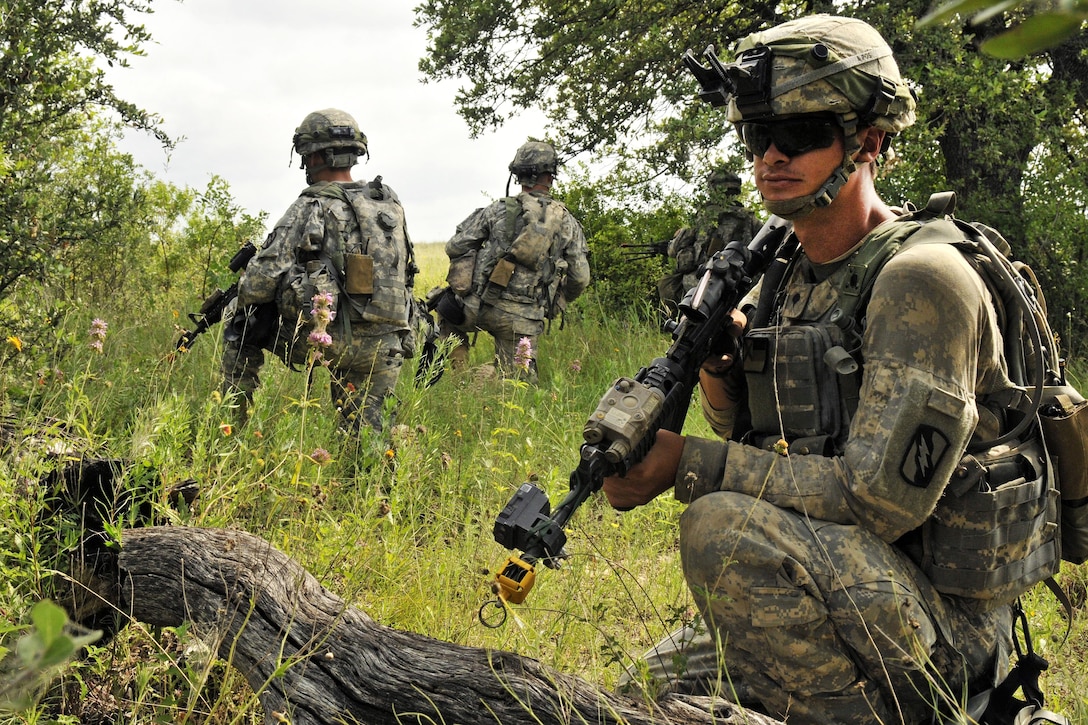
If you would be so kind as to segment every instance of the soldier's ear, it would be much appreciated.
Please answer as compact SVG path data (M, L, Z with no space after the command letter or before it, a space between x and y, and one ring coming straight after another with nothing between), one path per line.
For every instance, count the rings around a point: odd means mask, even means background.
M867 163L876 160L880 155L883 148L886 132L881 129L873 127L866 127L859 130L857 135L858 141L861 147L854 157L859 164Z

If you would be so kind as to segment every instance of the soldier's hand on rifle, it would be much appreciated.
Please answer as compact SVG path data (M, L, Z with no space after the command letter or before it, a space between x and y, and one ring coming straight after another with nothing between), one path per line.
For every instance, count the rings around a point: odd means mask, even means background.
M647 503L673 486L685 442L684 436L663 429L657 431L654 443L643 460L629 469L623 477L605 477L602 488L609 502L614 508L625 510Z
M740 400L742 394L743 372L742 366L736 365L738 344L733 344L733 351L709 357L703 362L699 372L699 384L702 393L711 407L720 411L731 410ZM732 321L728 331L734 343L738 343L744 331L747 321L746 315L735 308L730 313Z

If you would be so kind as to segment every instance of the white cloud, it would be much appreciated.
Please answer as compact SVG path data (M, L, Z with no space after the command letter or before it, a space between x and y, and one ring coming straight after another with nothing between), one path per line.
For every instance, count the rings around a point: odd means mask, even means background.
M202 189L214 174L226 179L236 200L250 213L266 211L273 223L305 185L296 154L289 159L292 132L309 111L336 106L354 115L369 140L371 158L354 169L356 179L368 179L380 173L404 203L410 233L417 242L445 241L468 213L504 193L509 160L527 136L543 134L543 116L537 113L521 115L496 132L474 140L452 106L458 83L421 84L417 64L426 47L426 31L412 26L414 15L408 2L379 3L350 0L156 0L154 13L141 19L153 37L144 57L131 60L131 67L111 69L109 77L121 97L163 117L167 134L186 137L168 158L151 138L128 136L124 146L141 164L166 181Z

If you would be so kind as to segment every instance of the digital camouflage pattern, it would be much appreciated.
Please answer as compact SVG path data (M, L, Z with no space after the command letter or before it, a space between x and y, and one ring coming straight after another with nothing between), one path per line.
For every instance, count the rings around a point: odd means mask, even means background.
M440 318L439 331L441 336L454 335L462 344L458 351L467 356L468 333L479 330L488 332L494 337L497 357L501 368L507 372L515 370L516 347L521 338L528 338L531 350L529 378L535 378L536 338L543 332L545 322L582 293L590 281L587 244L581 226L562 203L539 191L502 199L475 211L459 225L444 249L451 262L448 281L453 290L460 290L467 319L459 325Z
M293 145L295 152L304 157L315 152L327 149L351 149L355 156L365 155L368 149L366 136L362 133L353 116L341 110L329 108L308 114L296 129L293 139Z
M273 304L278 322L271 337L261 340L236 334L245 326L231 320L234 309L225 314L224 391L243 393L243 404L257 387L266 349L293 366L305 366L310 349L312 297L316 292L330 293L338 316L326 327L332 343L321 352L332 374L331 394L346 426L355 427L362 422L381 429L384 400L392 394L404 360L415 352L409 320L415 271L413 248L406 232L403 212L394 192L385 184L361 181L346 183L323 182L308 188L287 210L240 278L236 309ZM343 259L348 252L369 256L373 265L372 294L346 295L336 280L343 277Z
M910 544L933 514L980 419L989 420L974 401L1012 387L1004 366L999 330L989 292L976 272L951 244L929 244L907 249L888 261L875 280L858 357L864 361L857 405L838 456L783 454L747 445L688 437L676 478L675 497L691 504L681 523L681 552L686 576L705 620L715 624L724 644L726 676L743 681L778 717L789 713L791 723L927 723L938 700L929 682L948 682L955 698L967 672L971 685L989 685L1006 664L1009 606L941 595L920 569L921 554ZM850 257L830 265L812 265L802 260L787 281L778 323L788 326L826 322L835 312L838 294L828 280L851 263ZM919 431L944 441L941 447L920 447ZM714 427L727 436L732 416L717 416ZM861 242L855 252L888 230L883 225ZM713 637L706 636L688 647L713 647ZM667 650L656 655L658 663L673 659Z
M846 114L874 107L872 100L874 89L886 85L889 94L886 107L876 106L878 111L865 118L863 122L894 134L914 124L916 102L913 94L901 77L891 49L879 33L865 22L847 17L819 14L793 20L748 36L736 46L738 59L760 47L770 48L773 55L769 84L771 116L778 117L799 114L825 113ZM751 114L745 115L734 96L728 106L727 117L729 121L753 120ZM814 50L818 44L825 52Z
M707 260L731 241L750 242L760 226L755 216L735 200L724 200L724 202L712 202L699 209L691 227L686 227L678 231L667 247L667 255L677 261L675 271L661 280L658 287L660 299L671 309L675 309L686 291L698 283L698 270Z
M995 650L1007 651L1012 614L1008 606L977 615L938 593L907 557L863 527L818 520L745 494L718 490L691 503L680 519L681 555L685 576L706 620L722 633L727 672L772 713L798 724L931 723L935 711L951 712L948 692L955 698L965 684L992 685ZM781 468L789 459L779 458Z
M544 173L557 173L558 165L558 157L554 148L551 144L537 141L531 141L524 144L517 150L513 159L507 169L518 179L534 179Z

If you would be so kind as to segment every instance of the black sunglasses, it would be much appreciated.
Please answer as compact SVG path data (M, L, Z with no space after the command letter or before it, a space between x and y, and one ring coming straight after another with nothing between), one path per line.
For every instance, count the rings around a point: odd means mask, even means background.
M828 148L833 145L838 136L839 125L834 119L808 118L793 119L769 122L742 122L737 124L738 134L742 143L750 154L763 157L773 142L777 150L785 156L794 157L814 150Z

